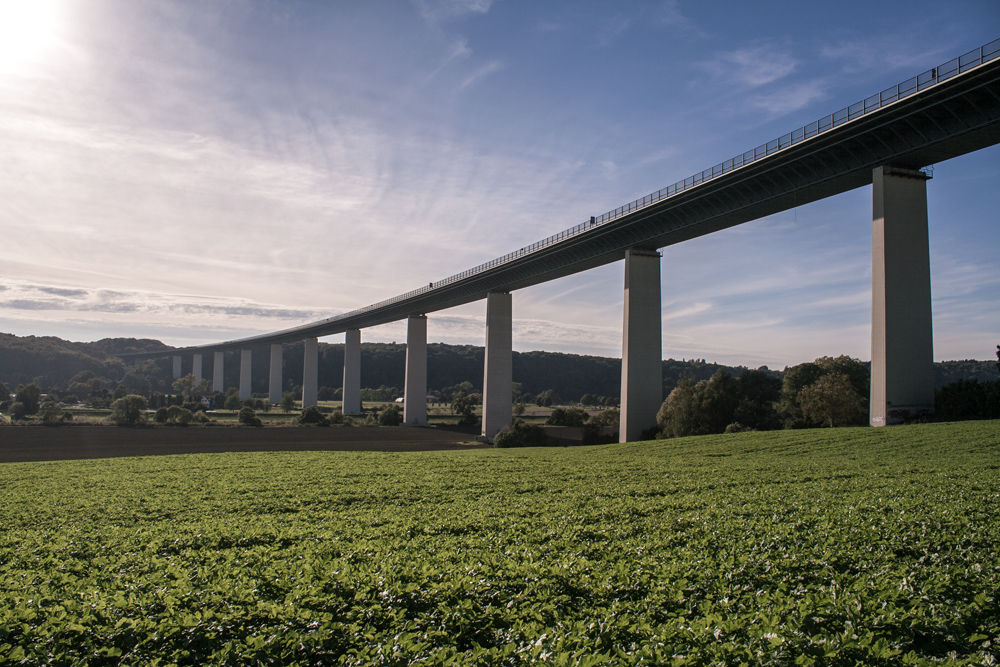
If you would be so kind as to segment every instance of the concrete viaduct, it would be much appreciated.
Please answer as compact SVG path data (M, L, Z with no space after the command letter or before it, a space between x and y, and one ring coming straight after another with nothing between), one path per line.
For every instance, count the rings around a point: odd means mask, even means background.
M933 348L926 188L932 164L1000 143L1000 39L688 178L521 249L426 286L358 310L286 330L209 345L121 356L142 358L173 356L174 377L180 377L182 355L193 354L193 374L201 380L203 354L214 354L214 390L223 390L223 352L241 350L240 397L250 397L251 347L270 344L270 402L281 398L282 343L304 340L303 408L317 404L317 337L343 333L347 336L343 374L343 412L360 414L361 329L403 319L407 320L404 421L408 425L426 425L427 314L482 299L486 300L486 349L484 375L482 437L490 439L512 420L512 291L624 259L624 319L623 324L620 441L634 440L653 424L662 399L660 266L661 248L867 185L873 187L871 426L881 426L933 411Z

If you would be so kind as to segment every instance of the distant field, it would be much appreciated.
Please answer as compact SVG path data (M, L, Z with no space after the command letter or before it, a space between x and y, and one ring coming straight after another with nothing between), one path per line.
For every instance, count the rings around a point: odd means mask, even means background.
M108 664L579 665L794 665L996 664L1000 635L1000 422L968 422L886 428L750 433L598 447L404 453L316 452L213 454L0 465L0 664Z

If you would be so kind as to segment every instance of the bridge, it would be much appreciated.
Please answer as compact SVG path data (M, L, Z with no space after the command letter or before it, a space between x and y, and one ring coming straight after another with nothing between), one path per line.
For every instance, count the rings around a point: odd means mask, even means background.
M660 267L659 249L864 186L873 187L872 342L871 426L881 426L933 412L933 346L926 185L933 164L1000 143L1000 38L771 141L657 191L498 258L398 296L344 314L276 332L212 344L157 352L120 355L137 359L173 355L173 372L179 378L183 355L193 355L193 373L201 380L203 355L213 354L213 389L223 390L224 352L241 350L239 396L249 398L252 348L270 344L269 399L276 404L282 395L282 343L304 340L302 407L317 405L317 337L344 333L346 341L342 394L344 414L360 414L360 331L367 327L407 319L404 424L426 425L426 321L429 313L484 299L487 307L482 436L489 440L512 419L512 291L625 259L620 441L635 440L654 423L662 399Z

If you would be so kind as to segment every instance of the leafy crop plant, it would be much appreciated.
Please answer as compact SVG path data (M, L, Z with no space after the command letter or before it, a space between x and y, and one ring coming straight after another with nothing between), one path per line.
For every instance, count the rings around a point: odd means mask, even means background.
M30 665L980 665L996 664L1000 629L1000 423L968 422L873 429L832 429L722 435L598 447L455 451L405 454L360 452L216 454L0 465L0 663Z

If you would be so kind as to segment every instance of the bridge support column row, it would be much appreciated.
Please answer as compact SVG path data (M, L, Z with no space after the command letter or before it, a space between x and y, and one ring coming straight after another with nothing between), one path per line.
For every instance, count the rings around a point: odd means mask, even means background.
M404 408L403 423L407 425L427 425L427 317L423 315L410 315L407 321L407 336L406 359L404 387Z
M311 337L304 340L303 376L302 383L302 408L315 407L318 403L318 341L316 337Z
M361 335L360 329L352 329L345 332L345 351L343 373L342 396L342 410L345 415L356 415L361 414L360 379Z
M241 359L239 389L239 396L242 401L251 398L251 381L252 359L252 350L248 348L241 349Z
M512 421L512 298L510 292L492 292L487 295L486 333L483 390L483 400L482 437L491 440L503 428L510 425Z
M214 352L213 367L213 380L212 387L213 391L221 392L225 390L224 383L224 357L225 353L220 351Z
M656 415L662 402L662 341L660 275L660 256L658 252L630 248L625 257L620 425L619 442L639 440L644 431L656 425Z
M273 343L270 347L269 384L269 392L268 399L270 403L275 404L279 403L282 397L282 372L283 356L282 352L283 348L281 343Z
M928 176L922 172L885 167L875 168L873 176L872 340L870 422L871 426L883 426L933 412L934 393L933 340L926 184Z

